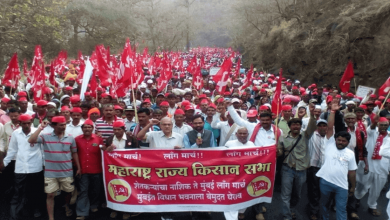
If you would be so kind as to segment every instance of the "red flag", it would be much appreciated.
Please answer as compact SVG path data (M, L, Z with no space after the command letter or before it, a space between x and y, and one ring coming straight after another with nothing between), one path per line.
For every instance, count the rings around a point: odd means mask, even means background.
M36 45L35 50L32 66L30 71L31 83L33 85L35 85L36 81L36 77L39 75L41 70L40 63L43 59L43 57L41 47L40 45Z
M349 62L341 79L339 85L341 92L349 92L350 87L350 83L353 77L354 77L353 66L352 61L349 61Z
M51 62L50 71L49 80L50 84L51 84L56 87L58 87L58 84L55 80L55 73L54 66L54 62Z
M16 88L17 84L15 83L19 80L20 76L20 70L18 62L17 53L14 53L5 71L4 76L2 82L5 85L13 87L11 88Z
M195 70L197 66L197 57L195 54L189 63L186 70L190 73L191 73L192 75Z
M42 99L43 99L44 92L45 86L45 71L44 64L45 63L41 62L41 66L40 71L36 72L37 75L35 77L35 84L33 85L34 91L34 101L37 102Z
M97 94L97 90L98 86L96 79L96 71L98 70L94 69L93 69L91 77L89 83L90 87L90 91L95 94Z
M97 60L98 69L97 74L100 80L100 84L102 87L106 87L110 86L111 82L110 76L113 75L109 72L112 72L105 59L107 54L105 53L106 51L101 48L103 46L96 46L96 51L95 49Z
M193 77L192 84L196 90L200 91L203 87L204 83L203 82L203 78L201 72L201 68L202 67L198 66L195 71L193 75L192 75Z
M240 73L241 63L241 59L238 59L237 63L236 64L235 72L234 76L237 78L238 77Z
M131 49L131 47L129 39L127 39L125 44L123 52L122 51L120 66L118 74L118 81L123 83L129 81L130 81L130 77L132 77L135 66L134 59Z
M229 78L230 78L230 71L232 64L231 58L230 57L226 59L225 60L220 69L213 78L216 84L216 87L217 91L221 93L224 92Z
M387 96L388 92L389 94L390 88L390 76L385 82L379 89L378 92L379 96Z
M279 77L277 83L275 92L273 97L272 104L272 113L274 113L277 117L281 109L281 104L282 104L281 100L281 96L282 72L282 67L280 70Z
M253 66L251 63L251 67L249 71L248 71L245 79L243 85L242 85L240 90L242 90L252 85L253 81L252 83L253 71Z
M164 59L163 62L163 68L161 72L160 73L160 77L157 78L157 89L159 93L166 88L167 85L169 80L171 79L172 75L172 71L168 65L168 62L167 64L166 59Z

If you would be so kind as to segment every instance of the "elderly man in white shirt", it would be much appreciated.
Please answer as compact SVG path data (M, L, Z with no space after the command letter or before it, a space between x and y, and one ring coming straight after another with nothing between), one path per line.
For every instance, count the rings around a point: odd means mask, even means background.
M142 140L150 144L150 148L161 149L179 149L184 147L183 139L182 135L172 131L173 124L171 119L169 117L165 117L160 121L156 119L151 119L149 124L142 129L137 135L137 140ZM154 125L160 124L161 131L152 131L148 132L151 127Z
M230 147L253 147L255 146L253 142L249 141L248 140L249 132L248 134L248 129L244 127L238 127L236 132L235 135L237 139L228 141L225 145L225 147L229 148ZM230 211L224 212L224 213L226 220L231 220L244 219L245 217L244 215L246 208L242 209L238 210L240 211Z
M177 109L174 113L174 123L172 131L180 134L184 137L185 134L190 131L194 129L193 128L185 123L184 124L185 116L185 112L181 109Z
M32 122L31 123L32 117L28 114L19 115L20 124L22 128L16 129L12 134L9 145L7 155L0 164L0 169L9 165L11 161L16 157L14 181L13 187L15 191L11 203L11 209L10 211L11 219L18 219L19 215L25 204L25 199L27 195L28 205L34 207L34 216L39 217L41 212L45 207L45 199L43 189L44 182L43 173L43 158L40 144L34 144L32 145L27 141L31 135L36 129L32 130L31 126Z

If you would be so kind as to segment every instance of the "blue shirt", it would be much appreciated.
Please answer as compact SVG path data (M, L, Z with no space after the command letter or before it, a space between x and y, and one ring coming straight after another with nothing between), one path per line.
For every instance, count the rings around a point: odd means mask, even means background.
M217 139L220 135L220 129L216 129L212 128L210 123L205 119L205 123L204 128L206 130L212 131L214 138L215 142L215 146L217 146Z

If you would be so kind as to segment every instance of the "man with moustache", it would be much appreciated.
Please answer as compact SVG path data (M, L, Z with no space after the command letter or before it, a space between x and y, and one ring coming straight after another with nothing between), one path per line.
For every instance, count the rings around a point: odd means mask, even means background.
M24 114L19 116L18 120L20 123L21 128L14 131L10 140L7 156L4 159L0 164L0 168L8 166L13 158L16 157L14 180L14 194L10 204L11 208L10 215L12 220L19 219L21 211L26 207L32 207L34 211L34 217L38 217L41 216L40 211L45 208L45 204L43 188L43 174L42 169L43 167L41 145L39 144L30 144L27 140L35 130L31 130L32 118L29 114Z
M205 130L204 127L205 122L204 121L204 117L199 114L198 114L193 117L192 121L193 127L194 130L187 132L184 136L184 147L187 148L202 148L215 147L215 144L213 132L208 130Z
M347 211L346 213L347 200L349 196L353 195L355 190L357 165L356 164L354 152L347 147L349 144L351 136L347 131L340 131L333 136L336 111L338 111L341 107L337 101L332 101L331 110L328 119L328 127L326 136L325 151L324 156L325 154L324 162L320 169L315 176L322 178L320 180L321 202L322 216L324 220L329 220L329 209L328 204L333 195L335 195L336 207L336 216L337 220L343 220L347 219Z

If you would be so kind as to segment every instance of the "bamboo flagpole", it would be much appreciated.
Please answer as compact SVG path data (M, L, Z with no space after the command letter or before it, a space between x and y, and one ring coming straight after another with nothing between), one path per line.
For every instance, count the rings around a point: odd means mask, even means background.
M387 94L387 95L384 101L381 106L380 110L382 110L384 105L385 104L387 99L389 98L390 92L390 90ZM379 110L378 113L380 112Z
M134 93L133 82L133 78L131 75L130 79L131 77L131 88L133 100L133 104L135 113L135 122L138 123L139 123L138 118L136 103L135 95Z
M357 86L355 77L354 77L355 91L355 95L357 92Z

